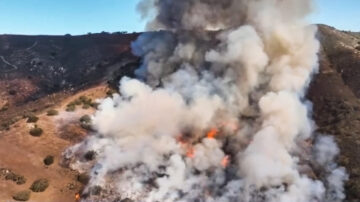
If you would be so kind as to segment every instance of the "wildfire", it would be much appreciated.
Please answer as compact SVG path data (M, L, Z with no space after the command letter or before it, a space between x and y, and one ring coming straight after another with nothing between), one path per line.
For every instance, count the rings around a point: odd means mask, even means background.
M188 158L194 158L195 153L193 148L192 147L188 149L186 155Z
M230 161L230 157L231 156L227 155L222 159L221 164L223 168L225 168L229 165Z
M207 138L211 139L215 138L215 137L218 133L219 132L217 128L212 128L207 134Z
M75 195L75 200L78 201L80 200L80 195L81 194L77 193Z

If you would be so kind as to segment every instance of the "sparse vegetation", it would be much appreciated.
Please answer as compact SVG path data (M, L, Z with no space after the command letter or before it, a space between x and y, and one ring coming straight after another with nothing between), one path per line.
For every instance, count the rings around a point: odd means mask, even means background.
M91 117L89 115L85 115L81 117L79 121L80 121L80 123L81 127L87 130L91 130Z
M39 180L34 181L30 188L30 190L32 190L34 192L43 192L47 189L49 185L49 181L47 179L43 178L41 179L37 179Z
M89 106L92 102L92 99L85 96L81 96L79 99L83 105L88 104Z
M85 115L80 118L80 122L89 123L91 123L91 117L89 115Z
M76 109L76 105L72 103L71 103L67 105L66 110L68 112L74 112Z
M32 114L30 115L28 115L27 118L27 123L35 123L40 119L38 117Z
M36 125L34 125L36 126L29 131L30 135L37 137L41 136L43 134L43 130Z
M77 176L77 180L84 185L88 184L88 183L90 179L89 175L85 173L82 173Z
M96 109L98 105L97 103L92 101L92 99L87 97L88 96L80 96L79 98L71 102L67 105L66 111L71 112L75 111L76 110L76 106L81 105L83 109L90 109L88 108L92 107Z
M20 175L19 175L15 173L9 169L7 169L1 168L0 171L0 177L4 178L5 180L9 180L14 182L19 185L25 184L26 182L26 178L24 176Z
M59 114L57 110L53 109L52 109L48 111L47 112L47 116L55 116Z
M113 93L114 94L118 92L114 89L110 89L106 92L106 96L109 97L113 97Z
M10 124L7 122L5 122L1 124L0 132L2 130L10 130Z
M82 108L85 109L89 109L91 106L87 104L84 104Z
M30 198L31 192L29 190L26 190L18 192L13 195L13 199L17 201L28 201Z
M90 106L95 109L98 109L99 103L93 102L92 102Z
M48 155L43 161L45 165L49 166L50 165L54 163L54 156L50 155Z

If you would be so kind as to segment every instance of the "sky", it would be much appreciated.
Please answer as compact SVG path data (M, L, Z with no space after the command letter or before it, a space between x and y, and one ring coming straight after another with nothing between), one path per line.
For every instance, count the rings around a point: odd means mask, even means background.
M35 35L39 34L54 35L58 35L69 34L76 35L106 31L107 32L126 31L130 32L137 31L143 31L145 23L141 20L140 16L136 11L136 5L139 0L0 0L0 34L18 34ZM316 6L313 14L308 19L313 23L320 23L330 25L342 30L360 31L360 0L316 0Z

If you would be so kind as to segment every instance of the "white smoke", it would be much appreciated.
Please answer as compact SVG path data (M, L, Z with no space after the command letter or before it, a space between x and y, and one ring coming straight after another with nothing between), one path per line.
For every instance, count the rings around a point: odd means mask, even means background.
M72 166L80 170L91 170L91 180L85 192L89 192L92 186L99 185L109 190L102 196L83 200L107 201L118 196L136 201L152 201L261 202L337 202L344 199L343 184L347 177L344 169L333 163L338 151L335 143L327 138L319 138L313 152L309 152L314 128L304 96L312 75L317 69L317 53L319 44L315 37L316 27L307 24L304 19L311 10L311 0L200 0L143 0L138 7L145 17L153 18L147 26L152 32L142 34L133 44L133 53L142 58L142 64L136 73L142 81L123 77L120 83L120 94L104 100L92 120L97 133L81 144L69 149L67 156L75 155L88 150L95 150L98 154L95 162L87 163L75 159ZM313 164L317 164L314 169L323 171L324 175L317 178L311 175Z

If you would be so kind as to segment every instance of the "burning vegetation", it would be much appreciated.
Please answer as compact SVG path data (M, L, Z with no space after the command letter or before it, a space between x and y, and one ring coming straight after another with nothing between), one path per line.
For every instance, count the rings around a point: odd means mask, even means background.
M121 78L119 93L103 100L91 120L95 133L83 142L69 149L64 156L73 160L71 166L75 169L89 172L90 180L82 195L82 201L108 201L120 199L138 201L158 201L169 202L182 201L231 202L338 202L344 200L343 185L347 178L345 170L333 162L339 151L332 137L314 133L314 124L310 117L309 102L303 97L312 75L316 71L319 43L315 37L316 27L309 25L305 20L311 9L311 0L266 0L252 1L246 0L204 1L188 0L143 0L138 7L145 16L150 13L157 13L147 26L152 32L143 33L132 45L133 52L142 59L142 64L136 72L138 79ZM89 162L82 159L86 151L94 151L97 155ZM310 173L322 173L315 177Z

